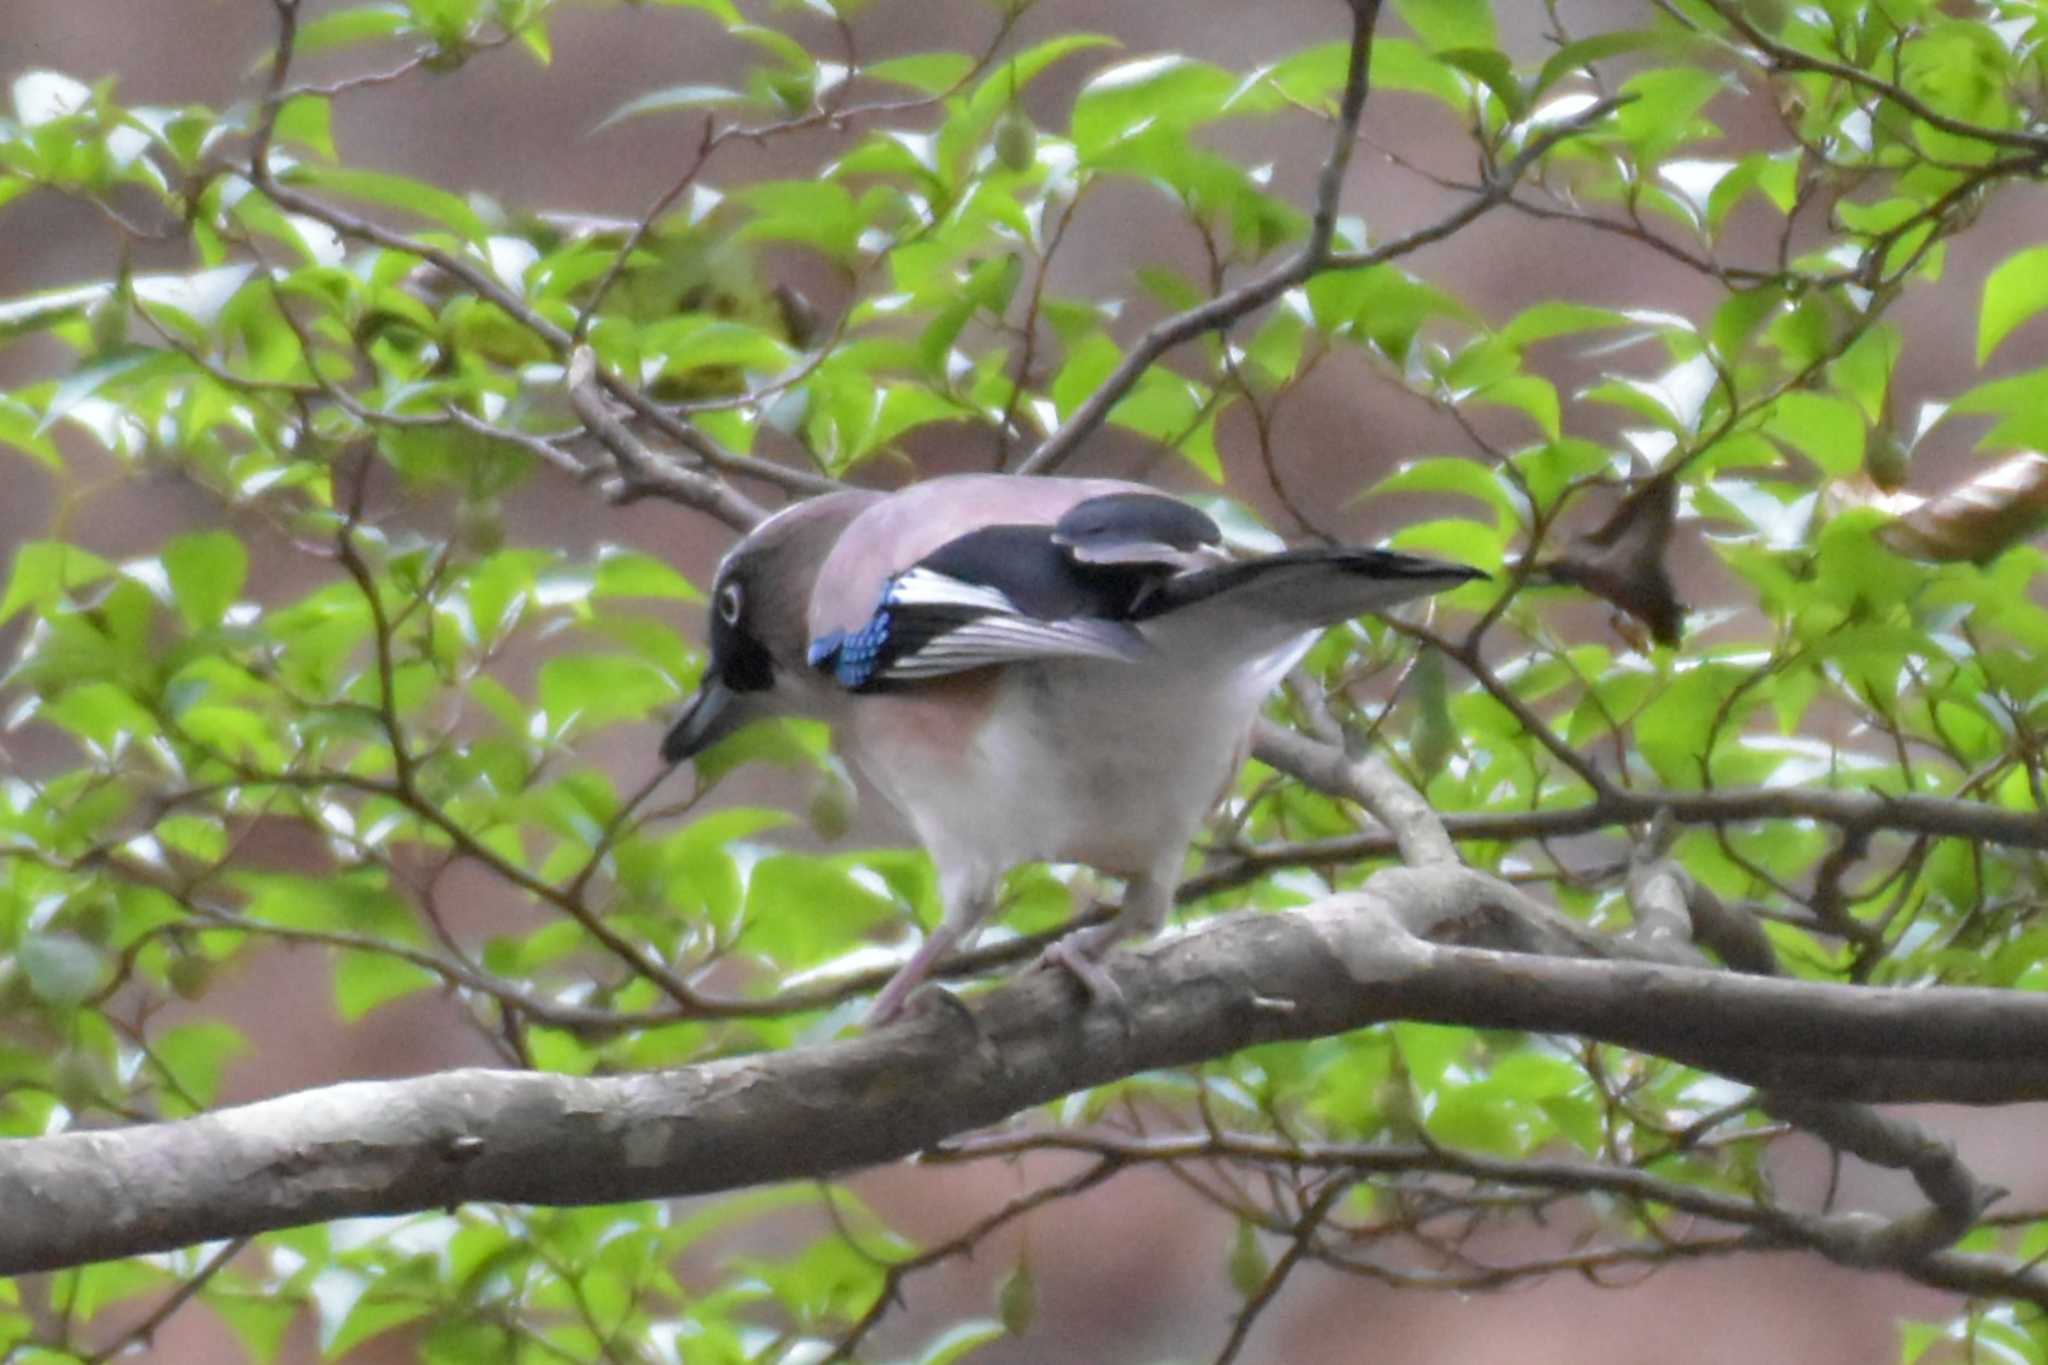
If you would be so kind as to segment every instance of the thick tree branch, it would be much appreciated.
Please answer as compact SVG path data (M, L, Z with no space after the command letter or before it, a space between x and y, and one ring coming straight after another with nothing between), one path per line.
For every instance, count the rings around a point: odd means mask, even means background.
M1983 1185L1959 1158L1952 1145L1933 1138L1909 1119L1883 1114L1867 1106L1783 1093L1763 1097L1761 1108L1812 1133L1832 1147L1878 1166L1908 1172L1928 1201L1920 1210L1889 1220L1871 1217L1802 1221L1801 1238L1841 1264L1903 1268L1953 1244L1971 1228L1980 1214L2006 1191ZM1670 852L1676 826L1661 812L1632 853L1627 892L1638 925L1631 938L1642 937L1666 960L1699 960L1694 941L1708 934L1725 934L1732 916L1716 901L1693 895L1694 881ZM1746 971L1775 976L1779 965L1760 931L1753 939L1736 939Z
M701 1193L888 1162L1053 1098L1137 1073L1219 1057L1258 1042L1326 1036L1397 1018L1575 1034L1678 1059L1754 1083L1811 1097L1996 1102L2048 1097L2048 998L1966 989L1879 989L1761 978L1642 962L1552 958L1479 946L1527 942L1530 912L1510 887L1460 868L1388 869L1358 892L1284 914L1241 914L1108 963L1128 1009L1079 1012L1072 983L1058 973L1031 972L958 1006L939 998L897 1027L848 1041L643 1075L597 1078L469 1070L404 1081L347 1083L173 1123L0 1142L0 1275L44 1269L346 1216L400 1213L476 1200L577 1204ZM1537 925L1564 950L1596 951L1598 940Z

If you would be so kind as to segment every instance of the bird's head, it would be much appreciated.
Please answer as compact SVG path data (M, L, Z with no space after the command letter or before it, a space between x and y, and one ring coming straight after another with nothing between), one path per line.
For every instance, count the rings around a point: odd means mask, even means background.
M663 760L675 763L694 756L756 719L815 711L822 691L807 661L809 603L820 566L847 523L879 496L867 491L849 490L820 496L784 509L755 528L726 555L713 582L708 636L709 655L698 690L663 739Z

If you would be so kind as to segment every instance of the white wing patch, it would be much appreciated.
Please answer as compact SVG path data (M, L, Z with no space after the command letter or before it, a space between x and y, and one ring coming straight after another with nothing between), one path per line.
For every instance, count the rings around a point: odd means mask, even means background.
M891 678L910 679L943 676L982 667L1029 660L1085 657L1127 662L1142 657L1148 649L1141 635L1129 625L1087 618L1044 620L1020 612L1013 601L996 588L963 581L925 568L912 568L897 579L889 595L888 606L913 612L920 608L956 608L984 613L943 631L919 647L897 655L885 670Z
M912 567L895 578L886 597L887 605L902 607L964 607L1012 615L1019 614L1015 603L998 588L972 583L922 567Z

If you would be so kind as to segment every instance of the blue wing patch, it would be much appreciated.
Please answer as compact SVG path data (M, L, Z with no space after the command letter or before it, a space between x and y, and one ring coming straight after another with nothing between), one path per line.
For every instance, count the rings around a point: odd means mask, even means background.
M859 690L869 684L883 665L883 652L890 639L893 615L888 606L886 592L882 603L866 626L855 632L836 630L817 638L809 645L808 660L812 668L830 672L838 683L849 690Z

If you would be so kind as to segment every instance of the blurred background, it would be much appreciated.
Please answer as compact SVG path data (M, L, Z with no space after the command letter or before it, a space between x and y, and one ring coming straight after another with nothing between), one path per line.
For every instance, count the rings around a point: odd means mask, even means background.
M1298 1274L1255 1332L1246 1361L1394 1365L1656 1365L1784 1360L1843 1365L1897 1359L1896 1321L1956 1311L1933 1292L1793 1255L1681 1266L1615 1287L1562 1278L1472 1299L1408 1292L1315 1270ZM633 95L689 81L731 83L749 55L685 7L566 7L554 22L552 67L510 48L337 102L333 127L343 160L489 196L510 207L636 217L688 164L700 124L688 113L596 126ZM1033 1216L1024 1227L1041 1297L1034 1333L976 1354L977 1362L1207 1359L1240 1303L1225 1274L1231 1224L1162 1175L1142 1172ZM252 96L276 21L267 0L7 0L0 21L0 79L42 67L90 81L112 76L124 103L225 105ZM310 953L276 952L264 971L225 979L205 1007L238 1015L257 1047L233 1072L226 1098L242 1101L345 1078L400 1076L492 1060L447 1002L417 994L346 1027L331 1015L325 963ZM1403 263L1498 320L1544 297L1700 315L1720 290L1633 243L1500 212ZM1405 458L1471 452L1455 424L1360 365L1327 364L1287 410L1281 435L1286 491L1327 530L1370 541L1388 529L1387 503L1353 504L1356 492ZM1160 4L1042 0L1019 25L1017 44L1078 28L1115 34L1128 55L1172 49L1243 70L1344 33L1338 0L1183 0ZM58 432L79 473L61 490L34 465L11 461L0 489L0 564L23 537L60 533L114 559L149 550L180 526L219 515L211 497L176 482L108 481L77 431ZM1344 201L1381 238L1435 219L1452 197L1378 153L1384 148L1450 177L1470 178L1470 144L1440 109L1400 95L1374 95ZM1953 250L1941 292L1923 288L1893 313L1907 339L1899 411L1970 383L1974 305L1984 272L2038 229L2009 197ZM664 504L611 508L543 474L506 508L509 536L581 549L618 541L660 554L703 584L730 536L709 518ZM1201 257L1173 207L1135 185L1092 199L1077 217L1050 287L1061 293L1129 293L1133 268L1162 261L1194 269ZM121 256L118 236L90 205L33 194L0 208L0 299L111 276ZM1014 1168L888 1169L851 1184L911 1238L943 1239L1058 1166L1045 1162ZM1986 1180L2038 1198L2048 1192L2048 1132L2039 1109L1928 1114ZM909 1303L870 1340L877 1354L911 1350L952 1317L989 1312L991 1288L1013 1261L1014 1236L911 1282ZM902 0L876 6L858 22L866 59L940 48L976 51L994 28L991 6ZM1230 129L1228 151L1274 167L1274 185L1303 203L1324 148L1323 134L1303 118ZM724 149L706 180L714 186L806 173L846 146L846 136L825 132ZM1124 436L1104 437L1069 466L1197 487L1199 475ZM201 1313L183 1313L157 1335L151 1360L234 1361L239 1348ZM1228 419L1221 434L1232 492L1293 533L1283 501ZM1089 54L1057 65L1023 100L1042 127L1061 128L1074 88L1105 57ZM39 338L0 347L0 387L55 374L70 357ZM1649 26L1649 3L1579 0L1560 9L1582 31ZM1682 594L1696 606L1715 599L1720 572L1690 529L1677 550ZM1915 468L1914 487L1938 488L1971 463L1965 436L1950 433ZM592 752L631 787L655 764L652 734ZM829 316L839 303L831 276L794 253L773 263ZM1498 5L1511 51L1540 56L1542 5ZM1890 1178L1846 1170L1842 1199L1875 1209L1909 1206ZM351 50L310 59L299 78L335 78L391 64L390 55ZM1778 1172L1786 1198L1815 1199L1829 1172L1818 1148ZM1733 139L1778 132L1770 110L1753 101L1714 107ZM986 465L986 442L965 451L928 439L908 452L923 470ZM1567 406L1566 428L1597 440L1612 433L1605 414ZM360 1363L410 1359L402 1332L350 1355ZM317 570L281 562L257 571L281 593ZM285 1361L320 1358L309 1320L287 1340ZM880 460L862 472L874 483L900 482L909 467ZM779 10L771 19L821 43L826 29ZM1745 240L1739 216L1728 258L1776 244ZM192 264L137 251L137 271ZM699 639L698 612L679 608L676 621ZM1575 382L1566 356L1553 376L1567 394ZM12 761L33 766L37 755L8 741ZM775 777L743 796L777 800ZM876 815L864 837L895 837ZM307 0L309 17L339 6ZM0 659L15 643L0 626Z

